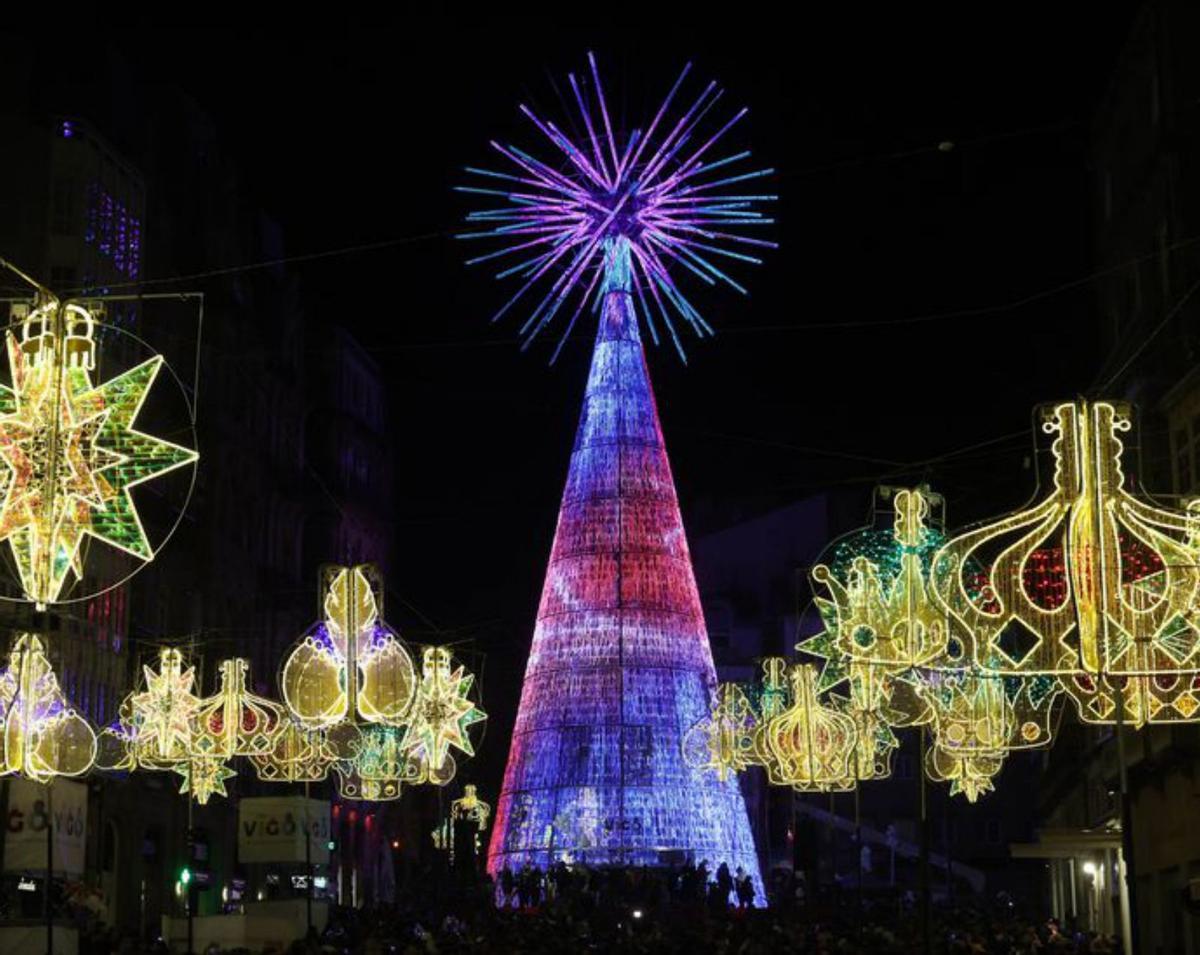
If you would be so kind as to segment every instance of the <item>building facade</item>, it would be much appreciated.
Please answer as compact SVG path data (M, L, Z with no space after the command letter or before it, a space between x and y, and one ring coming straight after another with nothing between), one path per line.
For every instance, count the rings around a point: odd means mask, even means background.
M129 582L84 603L58 606L43 620L17 604L0 604L0 623L8 634L35 626L47 633L51 657L67 696L95 727L107 725L162 645L182 646L197 664L202 694L214 692L218 661L235 655L249 658L252 690L278 697L276 671L284 652L319 615L318 571L320 563L370 560L387 565L391 543L390 468L381 370L345 329L324 328L304 309L300 286L291 271L277 265L181 282L170 289L203 292L203 325L198 324L198 299L107 302L103 321L144 336L176 368L195 413L195 438L201 457L185 516L155 560ZM8 146L0 160L0 253L61 294L132 295L164 289L141 281L284 258L282 230L257 207L204 109L178 90L130 83L114 98L121 110L69 88L51 97L38 53L27 53L9 62L10 96L0 111L0 130ZM236 855L236 801L241 795L269 793L244 766L225 799L190 809L174 774L90 775L86 883L100 897L105 921L122 931L153 939L164 915L179 914L179 871L198 864L187 844L189 823L203 843L213 889L199 895L199 912L214 913L255 891ZM328 893L361 905L386 889L382 863L388 810L351 807L337 811ZM187 496L190 473L179 487L137 492L148 514L172 514ZM88 563L105 582L118 576L98 544ZM132 114L140 133L122 150L105 126L128 134ZM49 99L81 104L67 116L45 108ZM328 783L311 795L337 799Z
M1181 507L1200 493L1200 379L1195 367L1200 353L1200 143L1195 104L1200 100L1200 71L1187 40L1200 26L1200 8L1183 0L1149 0L1142 5L1095 117L1091 168L1100 337L1105 355L1093 386L1095 397L1132 401L1138 413L1136 467L1126 469L1133 481L1173 507ZM1123 734L1128 801L1124 832L1121 805L1121 764L1114 728L1074 726L1068 716L1060 730L1043 779L1038 846L1028 849L1049 867L1046 904L1065 921L1096 931L1121 931L1131 905L1135 952L1200 953L1200 924L1190 899L1200 877L1200 843L1191 824L1200 779L1200 729L1193 725L1153 726ZM1128 897L1123 899L1121 871L1122 843L1127 850Z

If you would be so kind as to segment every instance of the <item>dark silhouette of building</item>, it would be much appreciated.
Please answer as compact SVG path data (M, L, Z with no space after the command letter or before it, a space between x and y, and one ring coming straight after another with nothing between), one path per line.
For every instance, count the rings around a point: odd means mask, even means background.
M1149 0L1142 5L1095 118L1091 169L1100 321L1096 329L1106 355L1092 388L1095 397L1131 401L1137 410L1135 461L1126 475L1170 506L1181 507L1200 491L1200 252L1200 124L1200 70L1189 42L1200 28L1200 8L1183 0ZM1069 714L1057 735L1041 788L1039 842L1022 850L1044 859L1049 873L1046 901L1060 917L1084 927L1119 931L1122 922L1120 776L1114 728L1078 725ZM1200 952L1200 924L1186 900L1190 885L1200 877L1200 836L1190 822L1195 810L1195 777L1200 768L1200 730L1194 725L1159 725L1125 733L1133 852L1129 864L1137 924L1136 952Z
M284 652L318 615L318 565L373 560L387 567L391 542L391 472L381 370L345 329L306 313L296 276L284 266L257 267L189 280L214 270L283 259L282 230L255 204L205 110L177 89L137 83L122 63L104 51L90 51L86 76L48 67L52 53L22 50L9 59L0 131L7 146L0 160L0 253L61 293L203 291L199 386L187 396L195 402L199 464L190 504L173 538L137 577L85 604L54 608L47 623L50 652L67 694L95 726L107 724L162 644L186 647L200 666L202 693L214 692L217 662L233 655L249 658L253 689L277 697L276 670ZM108 921L124 931L157 936L160 916L178 911L171 885L186 861L187 804L172 773L135 773L123 779L92 775L86 881L102 891ZM375 892L382 845L388 843L389 811L352 808L338 814L330 891L363 902ZM191 390L198 300L110 303L104 320L137 332L167 356ZM207 842L213 889L200 895L200 912L219 912L245 869L237 864L234 818L237 796L261 790L245 766L229 794L193 811L192 822ZM9 604L0 619L9 632L32 625L28 610ZM146 489L149 510L166 506ZM313 789L313 796L332 794L329 783ZM91 552L104 572L102 546Z

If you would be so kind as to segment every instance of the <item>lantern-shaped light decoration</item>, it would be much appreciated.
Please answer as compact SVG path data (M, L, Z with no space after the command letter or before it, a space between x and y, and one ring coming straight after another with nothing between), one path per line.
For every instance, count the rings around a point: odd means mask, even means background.
M382 621L382 582L372 564L353 567L328 567L324 572L323 622L293 649L283 665L281 683L285 702L296 723L308 729L325 729L347 720L398 726L405 722L417 689L413 660L401 641Z
M65 698L39 638L27 633L19 636L10 650L7 667L0 675L0 713L3 719L3 758L2 775L15 775L45 783L55 776L78 776L88 772L95 759L97 744L95 734L84 718L76 713Z

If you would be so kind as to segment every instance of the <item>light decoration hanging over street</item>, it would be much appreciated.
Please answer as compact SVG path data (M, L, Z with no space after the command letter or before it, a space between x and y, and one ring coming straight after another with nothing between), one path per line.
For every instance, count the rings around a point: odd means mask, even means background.
M106 742L115 740L117 757L109 763L110 757L100 760L101 768L164 770L172 769L192 758L194 722L202 701L195 693L195 667L184 667L182 652L176 648L162 648L160 652L157 671L146 664L142 667L144 688L127 696L120 707L117 725L104 731L101 738Z
M404 785L447 784L457 772L451 749L473 756L470 728L487 717L473 701L474 677L443 648L425 647L419 681L408 648L382 619L383 583L375 566L329 567L322 571L322 621L286 655L279 679L291 723L272 754L251 758L262 779L324 778L331 769L336 775L342 797L383 801L399 798Z
M332 567L324 569L324 621L291 651L284 663L280 680L285 703L295 722L309 729L324 729L349 719L394 726L403 724L416 694L416 678L412 658L400 640L381 620L382 583L371 564L352 567Z
M250 755L249 759L259 779L268 782L319 782L325 779L338 759L338 748L325 730L309 730L289 719L280 733L276 736L274 746L268 754Z
M737 683L720 683L716 691L716 703L710 715L692 727L685 733L683 742L685 762L695 770L714 772L719 780L724 781L738 774L757 762L756 739L759 726L759 719L743 688Z
M93 766L97 745L95 733L84 718L75 712L66 699L40 640L36 635L26 633L18 636L9 652L7 667L0 674L0 714L3 720L3 767L0 775L14 775L44 783L57 776L73 777L83 775Z
M819 668L811 665L795 665L788 669L791 704L761 727L760 753L764 756L768 779L773 785L787 785L801 791L850 791L857 785L856 759L858 729L854 720L841 708L821 700L818 691Z
M413 706L412 718L403 742L402 750L426 769L431 781L452 778L454 761L450 753L451 748L470 756L475 755L468 728L487 716L468 698L475 678L460 665L455 667L449 651L441 647L426 647L423 652L422 675Z
M798 650L821 661L819 677L783 660L767 660L759 698L778 700L785 672L792 687L787 715L756 720L756 762L766 768L770 783L812 790L846 790L861 782L890 776L890 757L899 744L894 729L928 725L932 736L924 758L926 773L972 801L991 789L1008 751L1048 745L1051 739L1051 712L1058 687L1054 678L1006 676L978 664L973 635L961 628L935 599L929 577L945 538L926 524L933 504L940 500L925 488L880 490L893 509L891 529L858 531L833 545L829 562L816 565L812 579L831 596L815 598L824 629L799 645ZM718 726L719 706L710 719L693 728L693 735ZM852 723L854 744L844 765L841 760ZM830 691L840 687L849 691L845 698ZM718 769L715 759L704 768Z
M1085 722L1142 724L1193 721L1200 704L1200 547L1200 510L1177 511L1143 502L1126 487L1121 436L1133 428L1130 409L1110 402L1058 403L1043 414L1042 430L1052 437L1053 478L1050 492L1031 506L947 540L935 559L934 594L960 627L974 635L977 663L993 672L1015 676L1057 677Z
M195 450L138 431L134 424L164 361L158 355L99 385L92 380L97 364L96 321L88 308L49 297L6 334L11 384L0 384L0 541L8 541L25 597L41 607L59 600L69 577L82 578L84 538L90 536L145 562L155 556L130 491L133 487L198 460Z

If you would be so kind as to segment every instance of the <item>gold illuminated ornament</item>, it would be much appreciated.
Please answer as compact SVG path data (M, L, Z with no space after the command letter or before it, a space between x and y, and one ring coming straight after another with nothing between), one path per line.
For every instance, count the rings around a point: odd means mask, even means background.
M854 719L837 707L822 703L818 695L818 669L810 665L794 665L788 671L791 694L790 705L760 728L761 740L757 747L764 758L769 782L778 785L789 785L801 791L848 791L856 786L855 757L857 742L857 729Z
M396 726L404 724L415 695L416 679L412 658L400 640L381 620L382 584L372 564L353 567L330 567L324 571L323 621L290 652L283 666L281 680L284 701L295 722L308 729L324 729L347 720Z
M0 385L0 541L8 541L25 597L40 608L59 599L69 575L82 578L82 544L88 535L145 562L155 556L130 492L134 486L196 461L198 455L188 448L138 431L133 425L164 361L158 355L99 385L93 382L97 356L94 317L84 306L50 299L32 310L6 338L12 385Z
M268 782L318 782L324 780L339 757L337 747L326 732L305 729L289 719L281 732L276 735L274 745L269 753L249 757L259 779Z
M402 744L403 752L424 766L431 782L442 784L449 781L443 771L450 757L449 750L453 748L469 756L475 755L468 728L485 719L487 715L468 698L475 678L461 666L454 667L450 651L441 647L426 647L423 652L422 675L418 686L408 729Z
M333 764L338 777L339 793L343 798L377 801L391 801L401 797L403 785L418 785L427 781L419 764L404 753L401 744L405 730L384 726L362 726L347 737L347 757Z
M1136 725L1194 720L1200 703L1200 591L1200 512L1171 510L1143 502L1126 488L1120 435L1132 429L1129 408L1110 402L1060 403L1043 414L1043 431L1052 436L1053 478L1051 491L1034 505L949 539L935 557L935 595L961 627L974 634L977 663L990 671L1012 676L1056 675L1084 721L1111 724L1120 720Z
M812 571L813 580L829 589L833 601L817 598L818 607L824 618L836 614L835 647L850 665L863 664L879 668L885 673L896 674L915 667L950 665L945 613L928 599L921 550L928 547L933 535L924 521L929 511L928 495L917 488L896 491L893 533L896 568L885 577L878 565L862 553L852 558L844 583L826 564L818 564Z
M219 758L194 757L185 763L177 765L173 770L182 776L182 782L179 790L180 794L190 794L198 804L205 805L213 795L227 796L226 782L236 777L236 772Z
M192 746L192 725L201 702L194 692L195 676L194 667L183 668L182 654L178 649L166 648L161 652L158 672L147 666L143 667L145 690L131 695L128 707L132 731L133 747L138 763L147 768L169 768L190 757Z
M931 779L950 782L952 794L962 792L972 801L989 789L1009 750L1047 746L1051 739L1051 714L1058 687L1053 677L1004 677L976 663L975 639L937 602L931 580L942 538L925 525L931 493L921 488L889 492L895 507L891 534L876 531L860 532L833 549L839 571L823 563L814 569L814 581L827 587L833 599L816 598L825 629L797 648L824 660L820 690L847 683L850 693L845 710L857 720L860 737L874 733L880 738L870 746L860 744L860 778L881 778L890 768L876 760L873 777L869 753L891 754L886 741L892 727L930 726L932 738L924 759Z
M703 772L710 771L723 781L743 771L756 762L755 744L759 720L742 688L737 683L720 683L716 691L716 701L709 716L691 727L685 734L683 740L684 762L693 769Z
M196 712L191 754L193 758L227 760L236 756L265 756L272 753L279 737L286 725L286 717L280 704L250 692L246 685L250 662L241 658L223 660L219 665L219 686L217 694L200 702Z
M55 776L80 776L93 766L97 745L95 734L86 721L76 713L65 698L39 638L27 633L19 636L10 650L7 667L0 675L0 711L3 717L3 768L0 775L15 775L45 783Z
M462 820L468 820L475 823L477 830L481 831L486 828L491 814L491 808L490 804L480 799L477 793L477 788L475 784L465 784L463 796L451 802L451 819L455 821Z

